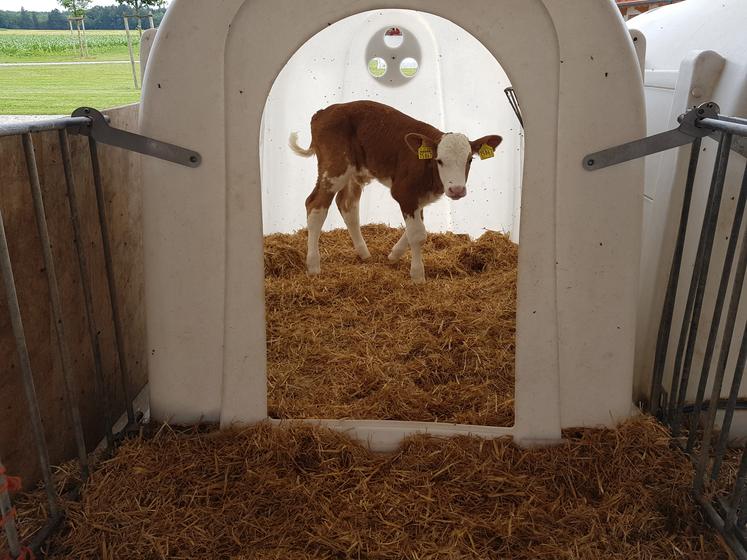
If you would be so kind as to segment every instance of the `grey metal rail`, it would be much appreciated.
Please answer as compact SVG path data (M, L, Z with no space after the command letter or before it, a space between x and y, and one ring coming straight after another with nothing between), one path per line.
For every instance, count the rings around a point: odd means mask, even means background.
M80 126L88 126L90 123L90 119L83 117L65 117L58 118L16 123L0 124L0 137L17 136L25 134L67 129L68 128Z

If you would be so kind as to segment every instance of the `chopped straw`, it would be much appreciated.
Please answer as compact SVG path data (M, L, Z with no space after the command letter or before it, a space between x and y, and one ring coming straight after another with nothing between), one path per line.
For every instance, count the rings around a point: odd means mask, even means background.
M363 226L363 233L373 258L366 262L359 261L346 230L325 231L321 238L322 272L318 277L308 277L305 270L306 232L270 235L265 238L265 253L269 412L275 418L363 418L389 420L434 421L507 426L513 423L517 246L502 234L488 231L474 242L466 235L430 233L423 249L426 278L424 286L410 282L408 255L393 266L386 257L403 231L380 225Z
M692 468L687 458L670 444L670 434L650 417L637 417L618 428L566 430L562 445L543 449L520 449L508 439L410 437L395 454L377 454L326 428L286 420L278 428L267 424L225 431L160 429L155 435L127 440L111 459L100 461L83 489L81 502L65 501L66 525L50 544L49 559L352 559L720 559L729 557L691 499ZM411 284L407 261L391 266L385 256L402 231L370 225L363 229L373 256L370 262L359 263L343 230L322 235L322 275L314 279L305 276L305 234L269 236L265 246L270 414L279 417L341 417L464 422L505 426L513 421L514 339L517 247L504 236L490 231L474 242L464 235L431 234L425 248L426 285ZM28 538L46 516L42 491L17 499L22 533ZM60 492L76 478L71 463L57 473Z
M199 559L455 559L724 559L729 557L705 523L689 495L693 472L685 456L669 444L669 433L651 418L639 416L616 429L587 429L567 431L562 445L544 449L519 450L508 438L489 441L466 437L447 439L413 436L394 454L375 454L328 429L289 422L275 428L264 423L250 428L209 433L178 433L166 427L153 438L127 440L113 458L100 464L84 489L82 503L67 503L67 528L53 542L50 559Z

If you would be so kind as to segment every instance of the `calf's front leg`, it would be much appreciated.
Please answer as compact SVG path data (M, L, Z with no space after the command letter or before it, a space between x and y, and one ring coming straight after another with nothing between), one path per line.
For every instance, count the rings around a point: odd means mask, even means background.
M389 262L395 262L399 260L404 254L408 246L407 232L405 231L397 242L392 249L388 256Z
M422 244L425 242L427 234L423 221L423 214L422 209L418 209L412 215L404 214L406 230L406 235L410 246L412 259L411 264L410 273L412 281L416 283L425 283L424 268L422 257Z

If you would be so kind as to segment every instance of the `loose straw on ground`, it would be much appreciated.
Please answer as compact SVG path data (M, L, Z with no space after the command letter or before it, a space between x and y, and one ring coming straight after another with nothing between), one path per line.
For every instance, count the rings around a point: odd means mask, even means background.
M322 275L310 278L305 273L306 233L271 235L265 239L269 412L276 418L363 418L389 420L435 421L507 426L513 423L517 246L501 233L487 232L474 242L467 235L430 234L423 250L427 282L417 286L409 280L409 257L392 266L386 256L403 231L375 224L362 229L373 258L360 263L345 229L321 234Z
M154 437L127 440L113 458L97 465L80 502L66 502L66 529L52 541L49 559L118 559L430 559L716 559L729 558L690 497L692 469L687 458L669 444L669 434L651 418L639 417L616 429L567 430L561 446L523 451L507 439L412 437L395 454L374 454L335 431L291 422L220 432L178 432L164 426ZM268 333L270 414L280 417L343 417L464 422L505 425L513 420L514 339L517 249L505 236L489 232L475 242L454 234L431 235L425 249L427 284L418 287L409 282L408 261L391 266L385 255L402 232L381 226L363 228L373 256L372 262L359 263L343 230L322 235L322 276L310 279L304 274L304 234L269 236L265 252ZM25 538L41 525L46 514L41 494L19 497L19 520ZM61 492L74 478L75 468L68 464L57 474Z
M242 430L184 435L165 428L154 438L127 441L113 458L98 466L84 491L82 503L67 503L68 526L53 544L50 559L307 559L574 559L724 559L728 557L689 496L692 471L687 459L670 445L668 433L652 419L641 417L627 422L618 430L588 429L565 432L568 439L558 447L522 451L506 439L488 441L464 437L449 440L420 436L410 438L396 454L378 455L327 429L290 423L274 428L264 424Z

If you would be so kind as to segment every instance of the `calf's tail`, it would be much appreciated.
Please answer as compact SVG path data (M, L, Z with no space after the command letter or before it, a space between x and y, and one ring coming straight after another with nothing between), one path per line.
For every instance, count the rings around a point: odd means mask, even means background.
M298 145L298 132L291 132L289 139L289 145L291 149L294 153L298 155L306 158L311 157L316 154L312 143L307 150L302 148Z

